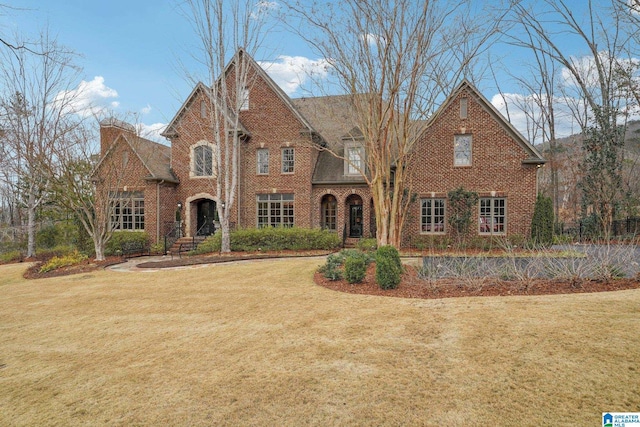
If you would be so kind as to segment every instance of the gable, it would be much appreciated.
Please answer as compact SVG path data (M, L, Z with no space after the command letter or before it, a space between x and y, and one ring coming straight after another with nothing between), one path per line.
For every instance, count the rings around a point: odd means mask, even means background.
M427 122L420 139L426 134L430 133L430 129L440 124L442 120L457 120L450 118L458 116L459 108L459 100L466 97L470 103L474 103L482 109L490 118L492 122L487 123L483 121L482 126L496 126L506 133L511 139L521 150L526 157L522 160L523 164L543 165L546 161L539 152L484 96L468 81L464 80L452 93L432 116ZM464 128L464 120L460 120L461 124L458 133L464 133L469 130ZM480 125L469 120L469 124L476 127Z

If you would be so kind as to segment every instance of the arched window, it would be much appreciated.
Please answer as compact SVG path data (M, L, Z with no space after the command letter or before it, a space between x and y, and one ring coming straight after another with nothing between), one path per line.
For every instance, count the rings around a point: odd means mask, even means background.
M321 208L321 214L322 228L330 230L336 230L337 207L337 203L336 198L332 195L326 195L322 197Z
M191 177L211 177L215 176L214 157L214 145L205 141L201 141L191 147Z

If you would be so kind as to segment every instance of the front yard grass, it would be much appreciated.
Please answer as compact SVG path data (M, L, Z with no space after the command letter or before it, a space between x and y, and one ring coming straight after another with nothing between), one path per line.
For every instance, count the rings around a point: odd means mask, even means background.
M551 422L563 425L600 425L602 411L640 411L640 290L533 297L493 297L422 300L353 295L334 292L313 284L313 274L322 261L309 259L285 259L152 272L99 272L39 280L23 280L24 263L0 267L0 425L320 425L545 425Z

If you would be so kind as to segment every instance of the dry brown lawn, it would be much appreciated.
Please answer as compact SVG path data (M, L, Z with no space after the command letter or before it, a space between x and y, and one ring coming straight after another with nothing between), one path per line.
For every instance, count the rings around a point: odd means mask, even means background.
M243 426L416 425L481 426L490 425L600 425L602 411L640 411L640 290L568 295L525 297L493 297L428 300L377 297L338 293L313 284L313 272L321 262L317 259L291 259L228 264L155 272L101 272L47 279L23 280L24 265L0 266L0 425L56 426L213 425Z

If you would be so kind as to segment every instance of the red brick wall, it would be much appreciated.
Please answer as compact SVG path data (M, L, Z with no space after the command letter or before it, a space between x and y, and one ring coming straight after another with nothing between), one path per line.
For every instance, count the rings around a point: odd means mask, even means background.
M412 236L420 235L420 198L431 197L432 191L438 196L443 196L450 191L461 186L465 189L477 192L480 197L489 197L492 193L499 197L505 197L507 202L507 235L518 234L524 236L528 236L536 195L536 185L537 169L536 165L525 165L521 162L529 157L525 150L516 142L499 122L475 98L473 94L463 91L441 114L432 126L420 137L415 146L411 165L413 186L411 191L418 196L418 200L411 205L408 219L403 234L403 240L407 243ZM472 166L454 167L454 134L472 134ZM468 115L466 119L460 118L459 98L468 97ZM478 207L475 209L472 226L473 234L478 235Z

